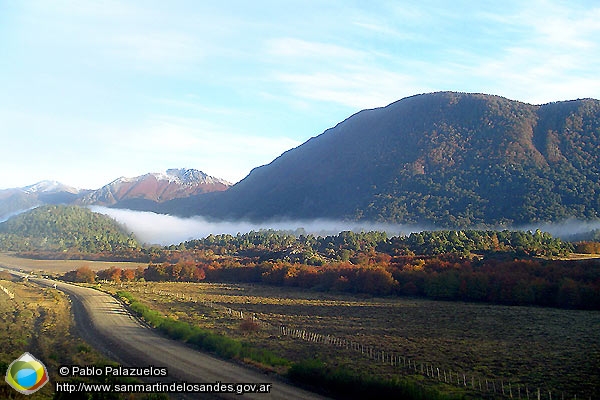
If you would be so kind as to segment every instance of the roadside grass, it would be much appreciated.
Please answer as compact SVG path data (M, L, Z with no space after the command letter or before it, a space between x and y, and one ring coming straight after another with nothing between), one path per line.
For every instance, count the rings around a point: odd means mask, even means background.
M127 303L132 311L138 314L149 324L171 338L189 343L203 350L214 353L226 359L247 359L253 361L259 365L271 367L287 366L291 363L287 360L277 356L269 350L256 348L247 342L214 332L208 329L202 328L194 324L170 317L164 316L161 312L153 310L135 299L128 291L117 291L116 295Z
M120 290L115 293L117 297L126 302L132 311L136 313L148 323L172 339L184 341L203 350L214 353L225 359L236 359L253 362L262 367L286 367L284 375L291 380L335 398L352 399L361 399L366 397L387 398L391 396L408 400L433 399L454 399L465 398L462 396L450 396L432 388L427 388L406 377L396 377L392 379L384 379L367 375L363 373L356 373L342 367L328 368L322 363L308 359L290 361L286 359L275 355L272 351L262 348L258 348L253 344L205 329L199 327L194 324L163 315L138 301L130 292ZM241 327L247 320L240 322Z
M486 378L499 379L516 384L525 384L530 388L548 388L586 398L597 393L600 387L600 377L597 373L600 357L600 312L529 307L514 307L480 304L392 298L364 298L258 285L191 283L147 283L123 284L123 290L131 291L138 301L166 316L246 342L257 348L266 349L283 358L294 361L311 360L316 355L331 368L341 368L351 372L389 380L410 375L406 369L375 362L349 350L295 339L267 329L245 330L240 328L242 321L202 304L182 299L183 295L225 306L252 315L276 327L280 325L335 336L403 355L419 362L427 362L455 372L473 372ZM425 380L424 384L435 386L444 393L456 393L458 388ZM152 290L182 294L180 298L159 295ZM103 285L105 289L114 292L121 286ZM281 373L286 369L280 366L277 371ZM410 378L420 380L420 375Z
M92 365L101 366L114 363L104 357L77 335L68 298L63 292L50 288L43 288L29 282L0 280L1 285L15 294L14 299L10 299L4 292L0 292L0 372L5 375L8 365L25 352L29 352L46 366L50 381L36 393L28 396L18 393L2 379L0 383L0 399L29 399L38 400L75 398L76 393L55 393L54 383L58 381L73 382L83 380L79 378L63 378L58 375L59 365L78 365L83 366ZM111 393L98 398L122 399L122 395ZM143 399L152 397L142 395L127 395L127 399ZM159 395L156 399L166 399L167 397ZM98 381L84 378L86 382Z
M382 378L364 373L358 373L342 367L331 368L325 363L317 359L299 361L292 365L287 375L291 380L300 382L320 389L325 393L339 398L360 400L367 398L394 398L424 400L453 399L463 398L463 396L452 396L434 389L428 388L421 384L416 383L416 381L397 377L391 378Z
M43 362L48 371L50 382L33 395L29 397L19 394L11 388L2 380L0 387L0 398L25 398L48 399L53 397L54 389L51 383L57 380L58 365L69 364L90 365L104 360L93 348L74 334L68 299L63 293L53 289L39 287L28 282L15 282L2 280L0 283L15 294L14 300L0 292L0 363L5 374L4 365L8 366L11 362L27 351Z

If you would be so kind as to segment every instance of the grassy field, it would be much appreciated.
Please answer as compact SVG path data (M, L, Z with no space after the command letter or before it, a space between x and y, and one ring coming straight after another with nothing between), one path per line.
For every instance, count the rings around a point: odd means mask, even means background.
M361 298L255 285L170 283L136 283L119 285L103 285L108 291L128 290L139 300L169 316L248 341L259 347L269 349L293 361L317 356L331 365L338 365L379 376L391 377L411 373L406 368L388 365L368 359L360 352L321 343L314 343L279 334L277 327L281 325L349 340L435 366L442 371L465 373L516 385L526 385L532 391L540 387L547 398L549 388L557 399L564 392L584 399L600 391L600 312L563 310L546 308L497 306L493 305L390 298ZM246 329L239 319L202 304L202 300L225 306L270 323L274 328ZM415 378L434 384L437 380L419 376ZM458 390L442 384L446 391Z
M107 269L113 267L124 269L134 269L140 267L146 268L148 263L124 262L90 261L84 260L42 260L28 259L17 257L8 253L0 253L0 267L3 266L14 268L19 268L28 271L43 271L48 274L61 274L78 268L83 266L87 266L96 271Z
M0 385L0 399L47 399L52 398L54 392L52 383L57 379L58 366L62 364L71 364L88 365L104 361L102 357L94 351L92 347L84 342L74 334L69 300L62 292L52 289L41 288L30 283L0 280L0 284L15 296L11 299L5 292L0 291L0 362L9 364L26 351L42 361L46 367L50 378L50 383L31 396L21 395L8 386L3 379Z

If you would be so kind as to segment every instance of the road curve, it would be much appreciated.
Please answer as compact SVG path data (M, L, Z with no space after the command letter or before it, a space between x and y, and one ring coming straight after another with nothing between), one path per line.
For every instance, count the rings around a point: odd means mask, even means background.
M179 342L163 337L131 315L119 301L107 294L93 289L46 279L35 278L30 280L46 286L52 286L56 284L56 288L71 296L76 324L84 339L114 360L126 366L147 367L151 365L157 367L166 367L168 371L168 382L183 381L190 383L272 383L270 394L258 393L247 393L242 396L231 394L208 395L202 394L191 394L180 396L183 398L284 399L288 400L303 399L325 399L311 392L295 387L278 380L272 376L219 359L193 349Z

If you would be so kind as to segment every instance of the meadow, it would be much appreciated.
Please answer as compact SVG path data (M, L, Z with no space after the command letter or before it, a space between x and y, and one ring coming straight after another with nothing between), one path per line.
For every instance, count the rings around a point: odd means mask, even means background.
M593 396L600 388L598 369L600 365L600 312L532 307L504 306L477 303L445 302L420 299L363 297L322 293L291 288L244 284L180 283L137 283L103 284L103 288L110 291L127 290L142 303L166 316L239 339L293 361L298 361L317 357L328 365L388 378L409 375L426 385L433 385L448 393L469 393L468 389L474 386L488 385L490 393L483 389L487 397L501 394L534 398L539 387L543 397L587 398ZM375 359L358 350L360 346L385 352L389 357ZM305 339L282 334L281 326L305 333ZM339 345L312 340L318 335L335 338ZM390 362L390 354L399 356L400 363ZM286 366L268 367L283 374ZM413 369L406 367L406 359L413 361ZM461 383L445 384L454 379ZM340 346L339 341L353 344Z

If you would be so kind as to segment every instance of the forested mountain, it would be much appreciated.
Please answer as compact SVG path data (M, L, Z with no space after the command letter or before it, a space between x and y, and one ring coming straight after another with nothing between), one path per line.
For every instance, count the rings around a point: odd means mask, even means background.
M101 214L95 213L86 208L74 206L54 205L45 205L11 218L0 224L0 251L65 251L87 253L95 253L110 252L118 254L140 246L132 235L126 233L123 227L111 218Z
M161 210L182 215L199 214L219 219L336 218L411 223L448 227L513 224L562 220L566 218L600 219L600 101L589 99L552 103L540 106L527 104L491 95L441 92L408 97L383 108L362 111L296 148L288 151L269 164L255 169L243 180L225 192L168 202Z

